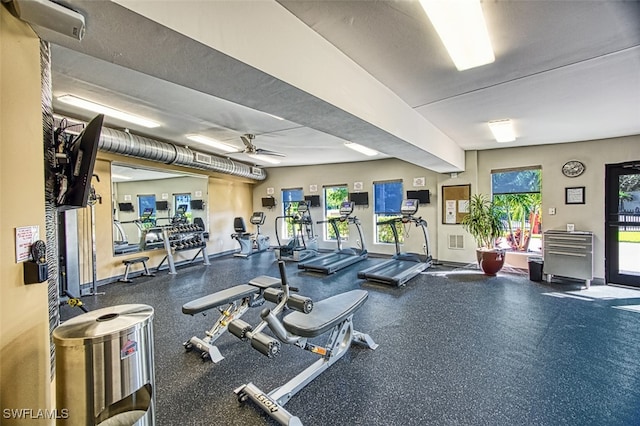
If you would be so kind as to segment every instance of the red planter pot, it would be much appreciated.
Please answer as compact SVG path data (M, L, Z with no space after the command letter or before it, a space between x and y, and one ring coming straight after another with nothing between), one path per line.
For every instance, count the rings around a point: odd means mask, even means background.
M478 262L480 267L486 275L490 276L494 276L501 270L504 265L505 259L505 250L501 249L484 250L478 249L476 251Z

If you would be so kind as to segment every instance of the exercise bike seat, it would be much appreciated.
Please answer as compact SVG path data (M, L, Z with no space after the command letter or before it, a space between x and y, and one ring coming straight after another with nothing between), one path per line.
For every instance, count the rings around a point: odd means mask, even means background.
M227 305L235 301L255 294L268 287L273 287L282 285L280 279L267 276L259 276L249 281L249 284L242 284L207 295L189 302L183 305L182 310L184 314L194 315L221 305Z
M283 323L286 330L291 333L297 336L311 338L320 335L334 327L352 314L363 305L369 295L366 290L353 290L348 292L333 296L313 304L313 309L308 315L301 312L292 312L283 318Z

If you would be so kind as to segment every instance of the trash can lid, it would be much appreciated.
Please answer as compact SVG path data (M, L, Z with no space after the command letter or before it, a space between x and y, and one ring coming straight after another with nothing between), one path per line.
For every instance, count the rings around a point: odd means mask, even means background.
M529 256L528 259L529 262L534 262L538 263L543 261L543 257L537 256Z
M56 345L65 346L76 346L87 343L92 344L117 338L122 334L127 334L138 328L144 327L152 320L154 312L153 307L142 304L124 304L100 309L82 314L65 322L53 331L53 340Z

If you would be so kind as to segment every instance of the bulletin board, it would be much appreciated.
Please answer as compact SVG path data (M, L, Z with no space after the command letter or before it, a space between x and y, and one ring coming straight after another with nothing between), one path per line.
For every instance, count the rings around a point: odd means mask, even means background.
M469 212L469 205L471 190L471 185L469 184L464 185L442 186L442 224L460 224L462 220Z

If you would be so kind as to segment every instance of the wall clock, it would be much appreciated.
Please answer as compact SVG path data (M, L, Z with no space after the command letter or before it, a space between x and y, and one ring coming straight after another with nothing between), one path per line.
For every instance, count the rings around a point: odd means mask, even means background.
M581 175L585 170L585 165L581 162L576 160L572 160L565 163L562 167L562 172L565 176L570 177L576 177Z

